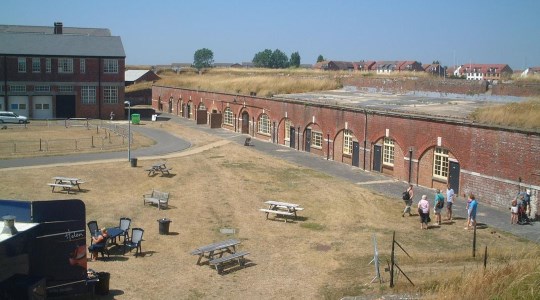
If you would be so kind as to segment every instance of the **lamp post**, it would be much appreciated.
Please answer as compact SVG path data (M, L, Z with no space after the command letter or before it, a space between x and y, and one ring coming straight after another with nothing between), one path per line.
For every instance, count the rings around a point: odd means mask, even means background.
M130 110L131 108L130 101L124 101L124 105L128 105L128 161L131 161L131 155L130 151L131 145L131 131L130 127L131 121L131 115Z

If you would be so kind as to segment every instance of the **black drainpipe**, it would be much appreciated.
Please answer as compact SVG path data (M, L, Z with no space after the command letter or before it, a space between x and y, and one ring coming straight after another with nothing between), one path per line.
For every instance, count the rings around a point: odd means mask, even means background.
M3 106L7 112L7 94L8 88L7 83L8 79L7 66L7 56L4 56L4 106Z
M367 128L368 124L367 117L367 112L368 111L364 110L365 118L364 139L364 146L363 157L364 155L363 162L363 170L366 170L366 162L367 144Z
M410 148L409 149L409 172L408 181L409 185L411 183L412 169L412 155L413 151L412 147Z
M298 127L298 135L297 133L298 137L297 149L299 152L300 148L300 127Z
M103 99L102 98L103 93L102 92L101 82L102 64L102 58L100 57L98 57L98 93L97 91L98 99L98 118L101 119L101 108Z
M330 145L329 134L327 134L327 160L329 160L329 155Z

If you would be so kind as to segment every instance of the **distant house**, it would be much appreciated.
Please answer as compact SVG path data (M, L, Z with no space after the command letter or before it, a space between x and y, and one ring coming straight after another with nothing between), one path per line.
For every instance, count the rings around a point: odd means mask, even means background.
M213 66L215 68L229 68L236 64L234 63L214 63Z
M414 61L398 61L397 63L398 67L398 71L403 72L401 71L419 72L424 71L420 62Z
M398 62L396 61L380 61L376 63L376 67L375 68L377 72L377 74L381 74L390 73L394 72L398 70Z
M526 77L532 75L540 75L540 67L529 67L522 72L520 76L522 77Z
M510 78L513 73L512 69L506 64L465 64L458 67L454 73L454 75L459 76L465 76L467 80L487 80L491 81L495 80L500 80L506 78Z
M314 69L327 70L339 71L342 70L354 70L355 68L352 62L340 61L321 61L323 62L316 63L313 67Z
M160 79L160 77L150 70L129 70L125 71L125 86L128 86L137 83L148 81L155 81Z
M446 76L446 68L442 66L439 64L423 64L422 67L424 71L425 72L429 74L442 77Z
M358 62L353 62L354 70L361 71L372 71L376 63L375 61L360 61Z

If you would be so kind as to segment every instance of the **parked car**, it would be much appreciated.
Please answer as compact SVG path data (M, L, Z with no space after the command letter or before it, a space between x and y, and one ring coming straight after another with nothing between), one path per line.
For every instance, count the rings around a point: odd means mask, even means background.
M3 123L17 123L21 124L24 123L28 123L28 121L27 117L19 115L15 114L17 113L6 111L0 111L0 124Z

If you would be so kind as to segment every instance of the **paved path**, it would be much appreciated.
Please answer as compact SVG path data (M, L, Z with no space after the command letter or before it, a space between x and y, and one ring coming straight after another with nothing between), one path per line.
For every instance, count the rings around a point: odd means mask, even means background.
M295 150L285 146L252 139L253 149L307 168L313 169L351 182L378 193L396 199L402 206L401 194L408 184L393 179L376 172L366 172L359 168L354 167L305 152ZM132 151L132 157L142 157L165 156L170 157L187 155L198 149L185 150L191 146L188 142L161 130L148 128L141 126L132 126L132 130L137 131L153 138L157 143L153 146ZM530 225L510 225L510 211L479 204L478 212L478 222L513 234L540 244L540 222L535 222ZM127 159L126 151L121 152L99 153L46 157L6 160L0 160L0 168L20 167L72 163L79 163L88 161L114 159L118 160L123 158ZM196 125L194 121L163 113L161 117L170 117L170 121L217 136L225 140L207 146L219 146L231 141L243 145L247 135L219 128L211 129L206 125ZM466 217L465 200L459 197L454 206L454 216L462 218ZM430 202L434 197L434 190L418 186L415 190L415 203L419 200L420 195L426 194ZM459 220L454 226L462 226Z

